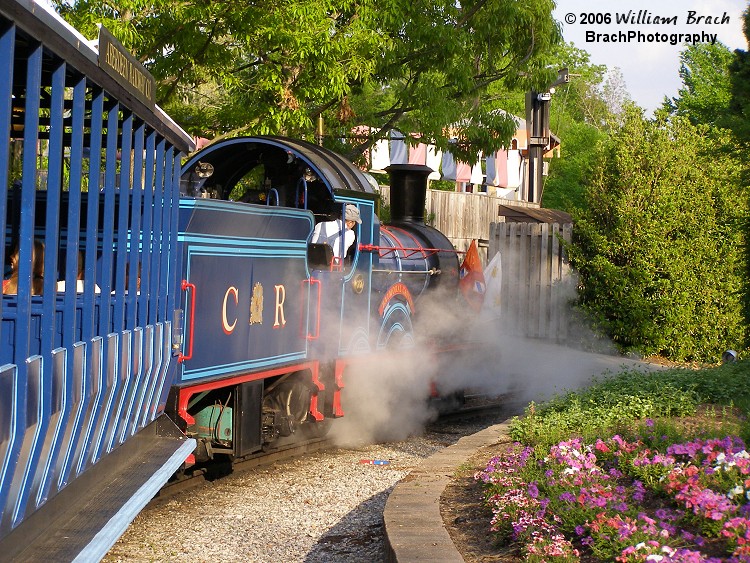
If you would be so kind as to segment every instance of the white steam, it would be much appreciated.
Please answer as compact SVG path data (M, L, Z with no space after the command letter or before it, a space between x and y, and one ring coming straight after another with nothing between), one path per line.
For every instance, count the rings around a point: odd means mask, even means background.
M485 308L477 315L462 303L455 314L448 313L444 302L427 311L425 298L417 302L415 337L428 326L432 334L450 335L444 342L448 351L438 355L430 354L428 345L421 343L411 350L385 353L367 362L360 362L346 373L342 399L345 416L334 426L334 436L342 446L398 440L421 432L436 413L427 400L434 385L444 397L458 390L471 394L485 394L493 397L504 396L507 401L521 409L531 401L543 401L555 395L588 386L595 376L618 372L625 368L650 369L648 364L616 355L614 347L568 313L564 319L556 319L559 339L528 338L517 334L520 321L512 318L513 307L499 307L501 300L514 300L508 290L502 293L488 281ZM558 304L557 311L564 310L574 295L575 279L554 285L548 303Z

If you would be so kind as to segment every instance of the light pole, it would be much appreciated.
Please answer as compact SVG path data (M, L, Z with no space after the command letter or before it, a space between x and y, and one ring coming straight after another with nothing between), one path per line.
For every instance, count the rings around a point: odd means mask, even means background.
M558 79L549 85L546 92L540 92L533 90L526 93L526 121L528 140L528 201L533 203L538 198L540 203L543 184L543 155L550 143L549 114L549 107L551 98L556 86L569 82L570 76L568 69L564 68L558 71Z

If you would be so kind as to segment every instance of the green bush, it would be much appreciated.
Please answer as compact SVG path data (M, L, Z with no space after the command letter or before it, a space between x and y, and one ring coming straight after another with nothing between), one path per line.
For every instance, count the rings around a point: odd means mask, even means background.
M599 144L598 157L586 189L587 209L576 211L572 242L567 248L572 264L579 274L579 305L622 350L636 350L644 355L657 354L679 361L714 362L727 347L739 350L745 347L745 326L742 315L743 245L743 222L747 215L747 198L740 180L738 163L720 148L728 136L676 117L668 121L646 121L638 110L630 109L621 127Z

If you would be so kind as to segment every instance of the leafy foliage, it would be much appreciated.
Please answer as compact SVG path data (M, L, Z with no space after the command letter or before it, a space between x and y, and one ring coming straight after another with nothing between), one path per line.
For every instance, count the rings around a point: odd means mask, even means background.
M726 120L727 112L731 98L729 68L733 58L732 52L724 45L719 42L715 44L701 43L688 46L680 54L680 66L679 75L682 81L682 86L678 92L678 97L665 99L663 107L670 113L686 117L694 124L722 125Z
M566 127L560 158L554 158L550 160L550 174L545 183L542 203L543 207L568 211L585 208L588 204L585 197L585 187L596 157L598 143L606 137L606 133L591 125L581 122L572 122Z
M570 211L575 208L587 207L583 187L595 160L597 143L606 136L629 99L624 91L621 76L618 69L607 70L606 66L591 64L589 53L565 42L554 51L557 67L567 68L572 76L570 82L559 87L553 96L550 114L551 131L561 139L561 157L550 159L549 176L545 179L542 203L544 207Z
M747 196L739 180L739 164L719 148L724 141L723 135L712 135L708 127L697 128L681 117L668 121L645 121L640 111L629 109L623 125L602 144L586 195L590 208L577 213L573 242L568 248L571 262L580 275L579 302L601 325L604 330L622 349L635 349L644 354L662 354L674 360L712 361L729 347L737 349L744 347L744 327L741 313L742 257L740 250L744 237L740 227L746 216Z
M447 125L463 120L458 152L475 155L478 150L496 148L507 141L513 129L508 117L493 112L497 105L485 103L484 93L499 80L514 89L547 82L556 69L547 69L546 54L561 39L558 24L552 17L553 1L472 0L459 4L444 0L415 2L350 0L334 3L327 0L268 0L251 3L236 0L191 2L124 0L114 3L97 0L53 0L59 12L88 37L96 36L95 22L104 23L149 69L158 81L158 103L191 133L212 138L242 134L286 134L312 140L317 118L323 116L331 145L349 138L354 125L375 127L375 134L348 141L353 157L363 152L392 127L407 133L418 131L444 147L448 141Z
M729 104L732 119L729 125L737 136L746 146L750 139L750 52L738 49L734 53L734 59L730 64L729 69L731 89L731 98ZM744 13L743 31L746 38L750 41L750 9Z

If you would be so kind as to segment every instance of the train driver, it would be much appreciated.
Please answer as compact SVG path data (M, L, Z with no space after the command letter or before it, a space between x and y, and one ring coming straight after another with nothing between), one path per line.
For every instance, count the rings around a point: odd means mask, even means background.
M326 243L332 247L334 258L340 262L346 255L348 250L354 242L356 237L353 230L356 224L361 224L362 222L358 208L352 204L346 204L344 222L340 219L318 223L315 227L311 242L315 244L319 244ZM341 237L342 228L344 231L343 240L344 238L343 251L341 247Z

